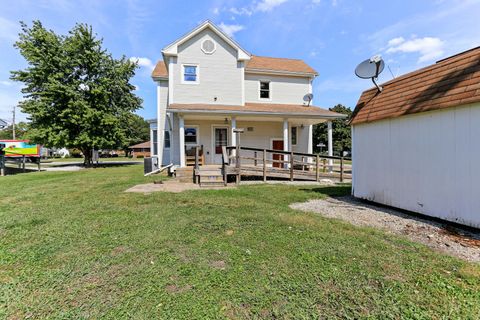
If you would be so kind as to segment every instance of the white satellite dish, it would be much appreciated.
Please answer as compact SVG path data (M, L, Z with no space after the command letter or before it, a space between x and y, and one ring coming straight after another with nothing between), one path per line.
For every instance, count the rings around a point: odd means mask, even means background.
M313 94L311 93L309 93L305 95L303 99L306 103L307 101L307 105L308 107L313 99Z
M376 81L379 75L383 70L385 66L384 62L380 55L376 55L364 61L357 66L355 70L355 74L360 78L365 79L372 79L372 81L379 91L380 93L383 88L377 85Z

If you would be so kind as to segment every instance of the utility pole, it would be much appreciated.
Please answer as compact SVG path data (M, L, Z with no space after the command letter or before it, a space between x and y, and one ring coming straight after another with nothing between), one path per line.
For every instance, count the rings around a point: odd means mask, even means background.
M12 139L15 140L16 140L15 123L15 116L16 106L13 106L13 112L12 110L13 115L12 126Z

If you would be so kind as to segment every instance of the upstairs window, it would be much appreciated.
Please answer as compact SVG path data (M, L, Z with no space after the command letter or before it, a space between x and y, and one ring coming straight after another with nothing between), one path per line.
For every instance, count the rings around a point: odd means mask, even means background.
M260 99L270 99L270 82L266 81L260 81Z
M198 66L192 65L184 65L183 68L183 82L186 83L198 83Z

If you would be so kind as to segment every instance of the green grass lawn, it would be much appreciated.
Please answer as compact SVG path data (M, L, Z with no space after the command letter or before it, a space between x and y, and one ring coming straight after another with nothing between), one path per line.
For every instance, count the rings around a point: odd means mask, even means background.
M41 161L45 163L68 162L82 162L83 164L84 159L82 158L77 158L70 157L66 158L51 158L44 160ZM139 158L119 157L113 157L111 158L99 158L99 162L121 161L136 161L143 162L143 158Z
M142 176L142 165L101 169L91 169L75 172L46 172L0 177L0 318L55 318L224 319L287 319L352 318L478 319L480 312L480 267L434 252L422 245L372 229L355 227L343 222L289 209L288 204L329 195L343 195L349 193L349 186L319 188L278 185L255 185L223 190L199 190L176 194L161 193L147 194L123 193L129 186L153 180Z

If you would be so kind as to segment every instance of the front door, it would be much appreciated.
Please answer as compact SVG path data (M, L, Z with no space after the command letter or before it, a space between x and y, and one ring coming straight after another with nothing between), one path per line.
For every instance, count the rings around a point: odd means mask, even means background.
M221 164L222 162L222 146L227 146L228 144L228 127L214 127L214 136L213 157L213 163L217 164Z
M283 152L284 147L283 140L273 140L272 143L272 149L275 150L282 150ZM279 160L283 161L284 157L283 154L273 154L272 159L275 160ZM279 162L273 162L273 167L279 168L283 167L283 163Z

